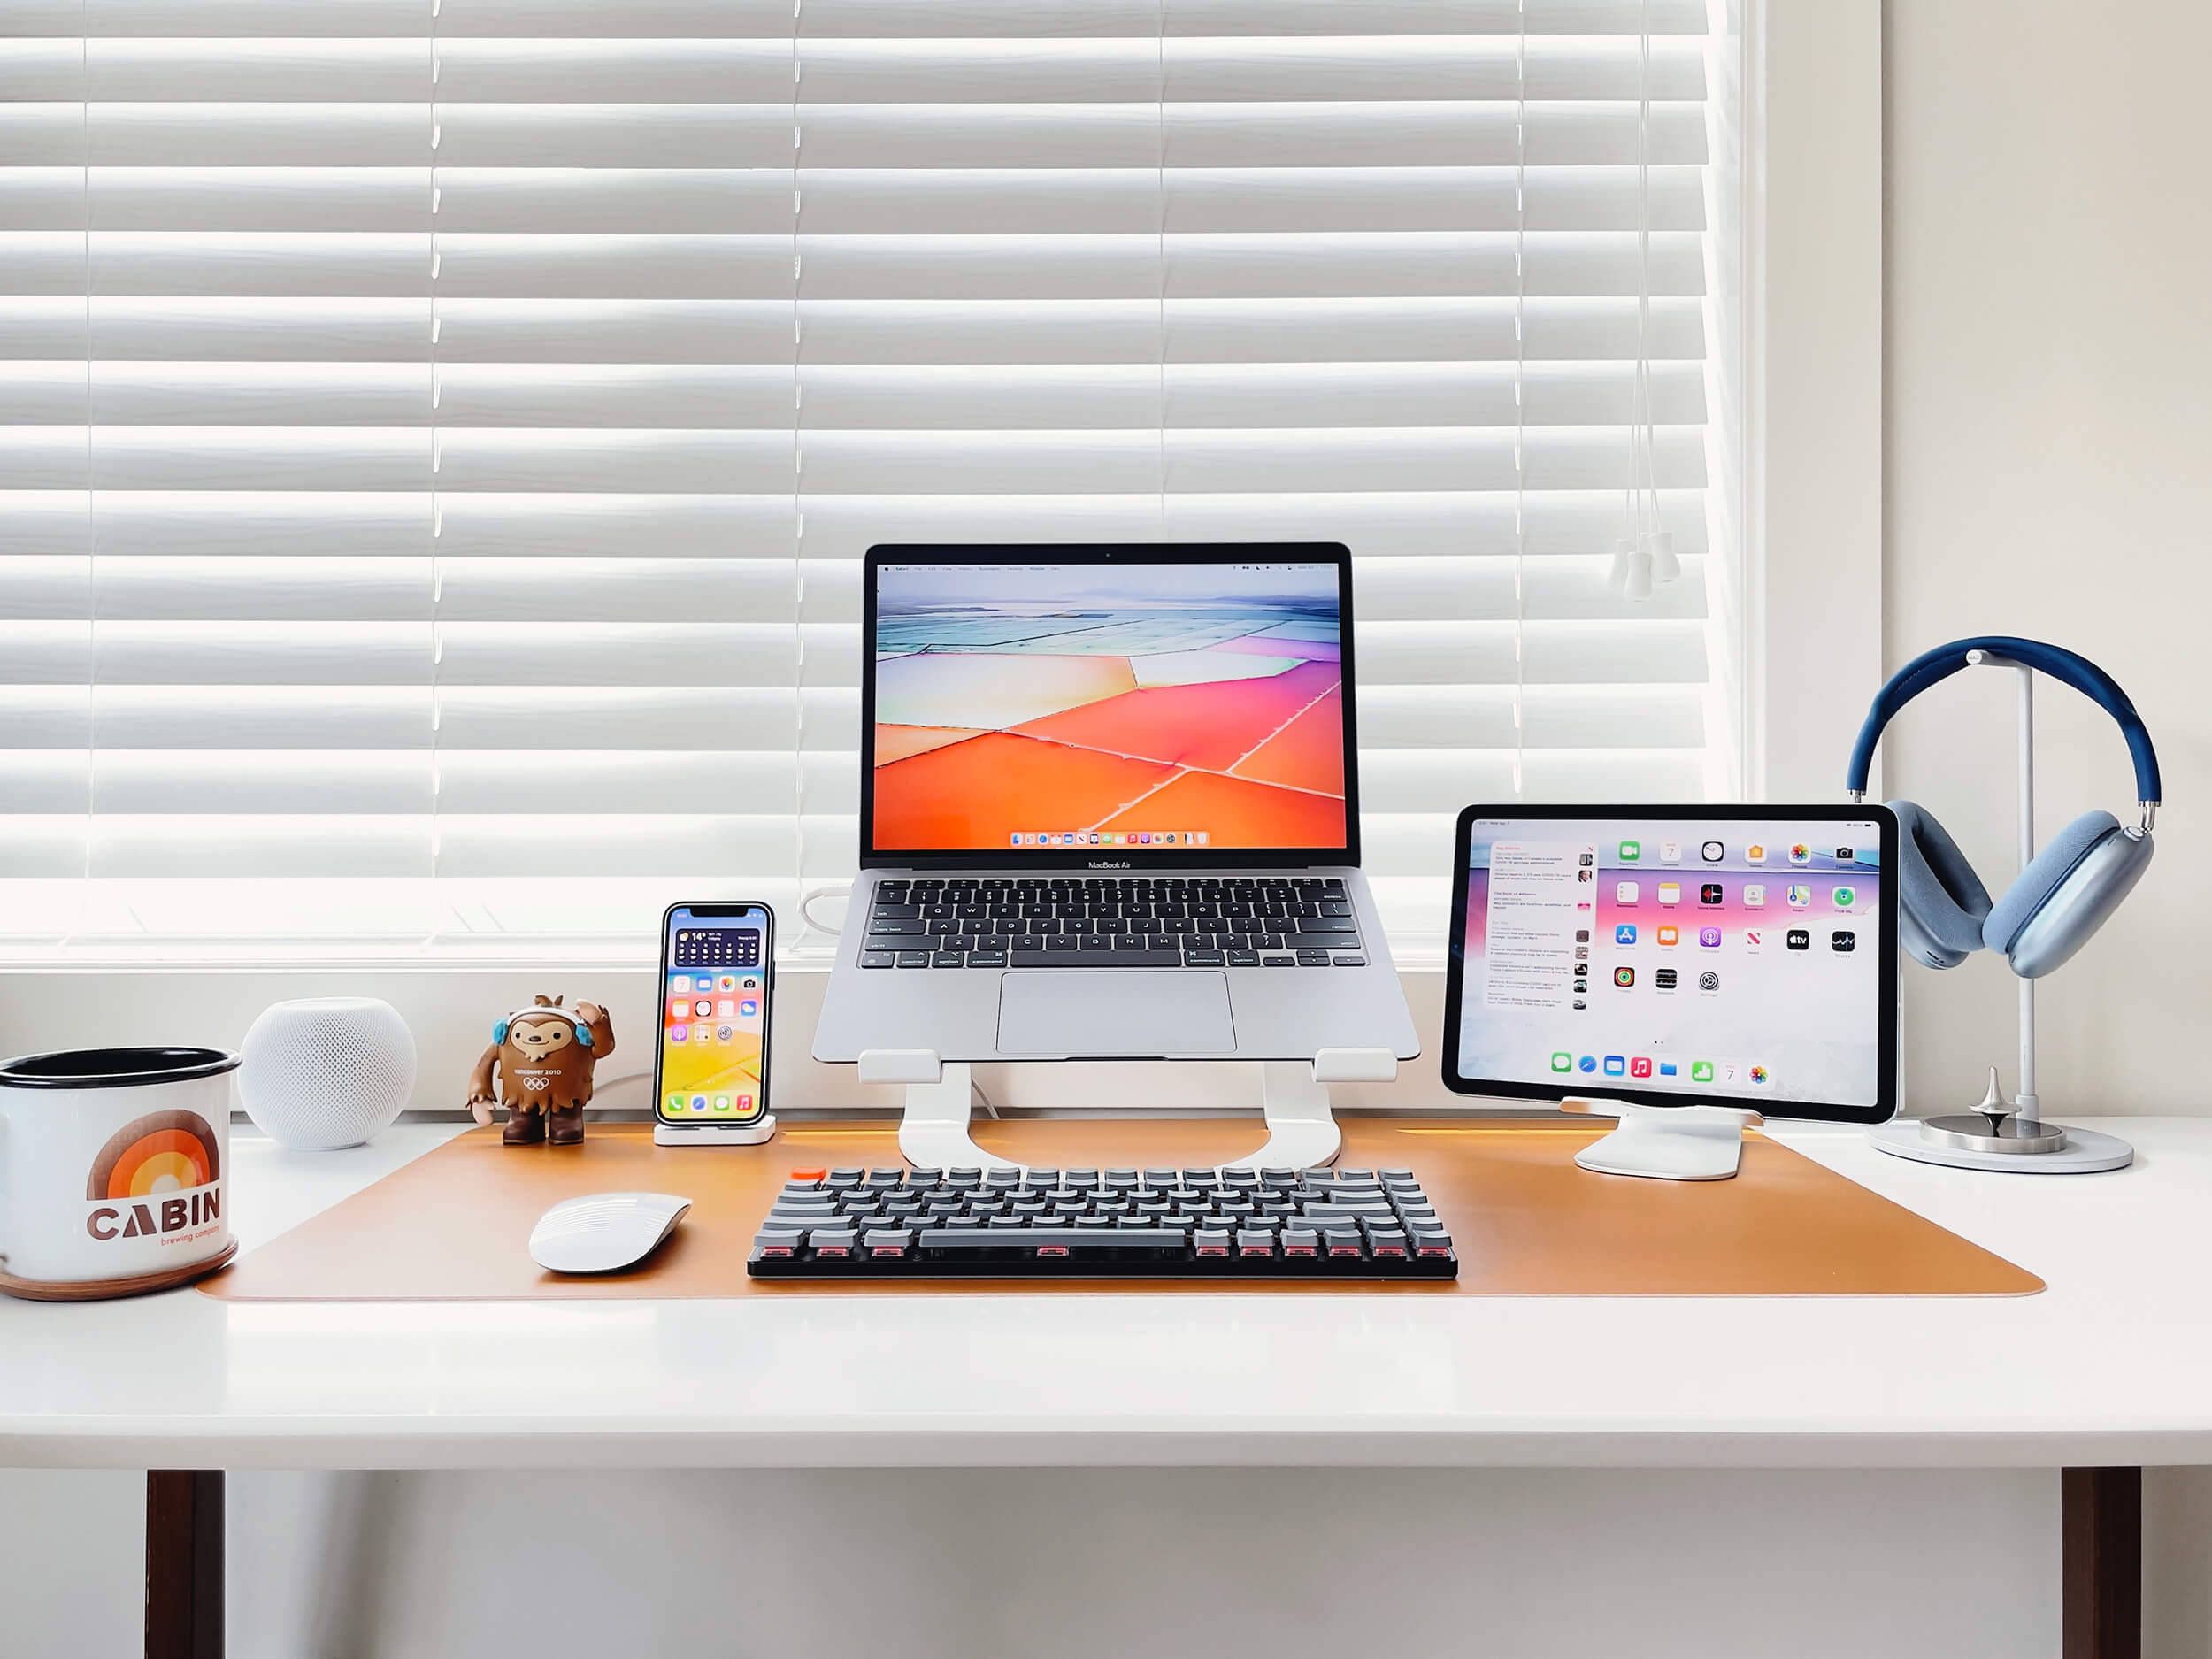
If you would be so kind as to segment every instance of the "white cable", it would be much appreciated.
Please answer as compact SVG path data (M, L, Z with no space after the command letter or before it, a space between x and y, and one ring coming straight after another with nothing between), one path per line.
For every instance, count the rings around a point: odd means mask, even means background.
M972 1077L971 1081L971 1091L973 1101L980 1105L988 1116L995 1120L1001 1117L998 1110L987 1093Z
M1165 542L1168 537L1167 360L1169 349L1166 309L1168 267L1165 242L1168 212L1165 172L1167 142L1165 27L1167 0L1156 0L1156 86L1158 99L1156 116L1156 325L1157 352L1156 395L1158 426L1156 457L1157 495L1155 539Z
M1651 525L1643 516L1644 503L1640 485L1647 457L1645 443L1648 413L1649 286L1648 188L1648 0L1641 0L1638 78L1637 242L1638 290L1636 354L1632 373L1630 408L1628 413L1628 465L1624 485L1623 532L1616 544L1607 581L1609 588L1634 599L1648 595L1652 565Z
M1512 772L1515 798L1525 798L1526 479L1525 340L1526 291L1525 265L1527 134L1526 50L1526 0L1518 0L1516 64L1517 97L1515 360L1514 366L1515 427L1513 458L1515 470L1514 579L1515 609L1513 716L1515 736Z
M803 925L833 935L841 934L841 923L833 926L823 922L812 914L810 907L816 899L842 896L849 898L855 884L849 881L829 884L803 891L799 909Z
M422 948L430 949L439 935L442 918L437 888L442 848L441 703L442 569L440 547L442 527L442 510L439 486L442 464L439 280L442 272L437 225L442 201L437 170L442 132L438 103L441 70L438 27L442 0L432 0L429 24L429 83L428 368L430 380L429 595L430 661L428 670L430 727L427 748L430 788L428 838L431 926Z
M1647 494L1646 511L1640 517L1639 531L1646 534L1656 527L1655 460L1651 378L1650 173L1650 59L1649 0L1640 0L1637 223L1639 282L1638 348L1634 402L1641 416L1642 475Z
M1655 412L1652 367L1650 273L1650 70L1652 38L1649 18L1649 0L1642 0L1640 9L1639 229L1640 296L1638 380L1643 422L1644 478L1647 498L1639 543L1644 582L1642 595L1648 593L1648 581L1665 583L1678 579L1680 567L1673 549L1673 534L1663 527L1656 481ZM1640 572L1632 570L1629 587L1636 588Z
M806 920L804 883L805 850L804 646L805 564L803 552L803 321L800 293L803 268L801 167L803 157L800 95L803 70L800 33L803 0L792 0L790 112L793 139L791 180L793 211L791 235L792 411L792 491L794 579L794 880L802 887L801 915Z
M94 214L90 187L91 143L89 127L89 0L81 0L81 248L85 366L85 432L87 650L87 755L85 819L77 927L87 926L97 826L98 548L95 465L96 405L93 299L90 237Z

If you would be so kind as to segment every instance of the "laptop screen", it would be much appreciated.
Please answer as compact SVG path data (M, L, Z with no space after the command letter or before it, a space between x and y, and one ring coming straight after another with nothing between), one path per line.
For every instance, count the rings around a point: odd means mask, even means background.
M869 555L867 622L873 657L864 676L863 856L988 854L1011 861L1138 864L1157 856L1214 863L1224 853L1314 849L1352 855L1356 821L1348 622L1348 555L1333 544L1294 547L877 549Z

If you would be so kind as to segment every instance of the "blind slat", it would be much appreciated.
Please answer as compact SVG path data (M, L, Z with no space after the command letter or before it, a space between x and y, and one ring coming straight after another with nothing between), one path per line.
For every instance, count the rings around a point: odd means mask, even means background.
M810 0L802 22L807 38L1153 37L1164 28L1168 35L1321 35L1344 21L1341 0L1059 0L1049 7L1022 0ZM96 38L417 37L425 26L419 0L195 0L189 8L159 0L16 0L22 35L76 36L81 28ZM786 0L442 0L439 22L442 37L687 39L710 35L785 40L794 26ZM1656 35L1701 35L1708 28L1704 0L1655 0L1640 12L1613 0L1363 0L1358 20L1370 35L1457 32L1531 35L1632 33L1640 20Z
M743 167L787 172L795 159L806 167L1306 167L1432 165L1440 157L1461 165L1633 164L1640 151L1638 108L1619 100L1563 100L1529 105L1525 122L1513 102L1428 100L1394 104L1269 104L1034 105L801 105L795 146L789 106L440 104L440 165L458 167ZM0 105L0 151L35 165L257 167L280 155L296 165L426 165L430 124L427 99L419 104L294 104L27 103ZM1656 105L1649 119L1648 157L1656 164L1694 165L1705 160L1706 129L1697 105Z
M1632 165L1517 168L1508 166L1170 168L1121 168L801 169L797 222L808 234L1416 231L1479 230L1495 226L1524 203L1531 231L1634 230L1640 211L1639 178ZM364 232L427 233L430 167L97 167L47 165L0 172L0 231ZM788 235L794 219L792 183L787 173L731 168L438 168L441 232ZM1694 166L1655 168L1642 210L1657 231L1698 231L1703 225L1702 182Z

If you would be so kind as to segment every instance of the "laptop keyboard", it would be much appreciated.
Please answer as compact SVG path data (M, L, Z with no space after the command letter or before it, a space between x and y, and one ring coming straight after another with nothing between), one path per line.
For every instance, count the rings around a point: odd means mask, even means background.
M869 969L1363 967L1366 964L1354 910L1341 877L1132 876L1118 878L910 879L878 880L872 889L859 964Z
M1452 1240L1411 1170L1221 1169L795 1169L755 1238L747 1272L756 1278L1133 1277L1220 1279L1455 1279L1459 1268Z

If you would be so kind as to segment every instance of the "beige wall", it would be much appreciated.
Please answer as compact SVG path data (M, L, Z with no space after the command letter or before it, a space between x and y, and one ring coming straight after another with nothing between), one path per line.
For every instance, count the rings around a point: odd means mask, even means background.
M2205 616L2212 591L2212 10L2200 0L2148 0L2092 9L2053 0L1893 0L1885 8L1886 200L1885 640L1889 667L1945 639L1981 632L2018 633L2075 648L2113 672L2142 710L2158 743L2169 802L2157 860L2125 910L2039 993L2040 1090L2046 1112L2212 1111L2212 1071L2194 1053L2212 988L2212 725L2205 694L2212 672ZM2011 686L1993 672L1955 680L1914 706L1893 729L1887 792L1922 801L1952 829L1995 892L2013 872ZM1943 975L1906 964L1908 1101L1924 1110L1979 1095L1979 1069L1994 1060L2014 1085L2013 981L1998 961L1982 956ZM2071 691L2040 688L2039 826L2047 833L2092 807L2122 813L2135 791L2111 724Z

